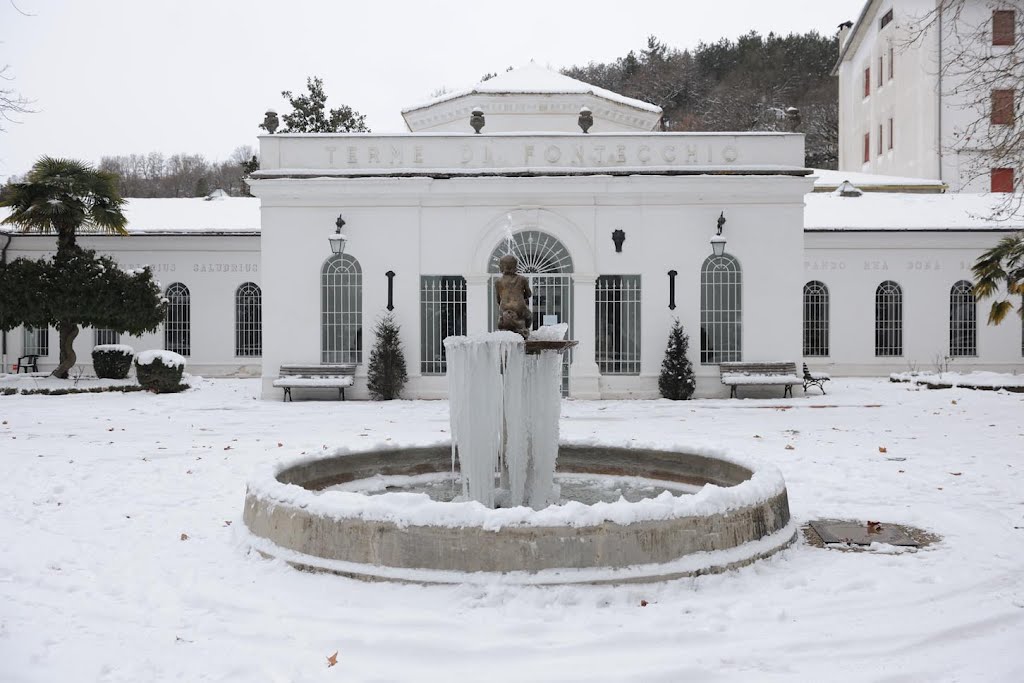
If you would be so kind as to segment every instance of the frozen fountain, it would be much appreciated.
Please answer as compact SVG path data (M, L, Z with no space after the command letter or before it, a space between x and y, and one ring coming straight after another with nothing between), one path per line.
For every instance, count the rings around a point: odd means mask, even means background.
M776 467L717 451L565 442L559 439L562 352L573 346L564 324L529 331L528 282L515 273L515 258L502 258L502 276L496 283L499 308L498 332L470 337L449 337L445 342L449 381L451 441L434 445L336 453L275 467L249 481L244 516L255 550L302 568L365 579L431 583L502 582L537 584L614 583L663 580L737 568L785 548L796 536L784 480Z

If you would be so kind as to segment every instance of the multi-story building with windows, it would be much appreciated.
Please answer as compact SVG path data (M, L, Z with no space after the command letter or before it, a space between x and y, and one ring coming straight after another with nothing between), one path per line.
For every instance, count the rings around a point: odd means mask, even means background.
M1007 148L1006 142L1019 135L1024 77L1024 38L1022 34L1024 3L1019 0L868 0L856 21L840 26L840 55L833 73L839 78L840 140L840 170L937 179L956 192L1021 192L1021 158Z

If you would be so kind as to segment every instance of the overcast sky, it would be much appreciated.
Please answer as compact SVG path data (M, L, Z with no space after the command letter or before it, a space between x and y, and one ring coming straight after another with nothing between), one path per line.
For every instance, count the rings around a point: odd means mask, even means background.
M330 107L345 103L364 114L373 132L405 131L399 109L422 101L439 88L460 89L476 83L483 74L534 61L554 68L610 60L644 47L650 34L679 49L756 30L763 34L816 31L830 35L843 20L854 20L865 0L743 0L626 2L547 0L506 0L499 2L432 0L289 0L0 0L0 64L14 80L0 84L32 100L35 113L18 116L20 123L0 122L0 179L25 172L40 155L51 155L97 161L104 154L200 152L212 160L224 159L239 145L256 145L257 127L267 107L288 112L281 90L303 91L309 74L323 77Z

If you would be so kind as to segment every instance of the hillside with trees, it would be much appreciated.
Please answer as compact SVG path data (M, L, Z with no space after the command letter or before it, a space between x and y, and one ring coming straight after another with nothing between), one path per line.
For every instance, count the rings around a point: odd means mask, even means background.
M563 69L566 75L624 95L656 104L664 110L663 131L788 131L785 111L789 106L800 109L801 121L798 131L806 134L806 164L818 168L836 168L838 160L838 112L837 83L830 73L839 53L837 37L824 37L815 32L779 36L772 33L765 36L752 32L735 40L723 39L713 43L700 43L694 50L680 50L666 45L653 36L649 37L646 47L607 63L592 63Z

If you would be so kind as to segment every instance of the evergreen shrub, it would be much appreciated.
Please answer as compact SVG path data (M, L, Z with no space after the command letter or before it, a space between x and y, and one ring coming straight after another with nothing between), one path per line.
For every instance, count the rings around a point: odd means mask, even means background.
M98 378L111 379L125 379L131 367L134 351L129 345L111 345L99 345L93 348L92 353L93 365L95 373Z
M144 388L155 393L175 393L188 389L187 385L181 383L185 362L183 357L175 353L164 351L147 351L139 355L135 361L136 373L139 384Z

